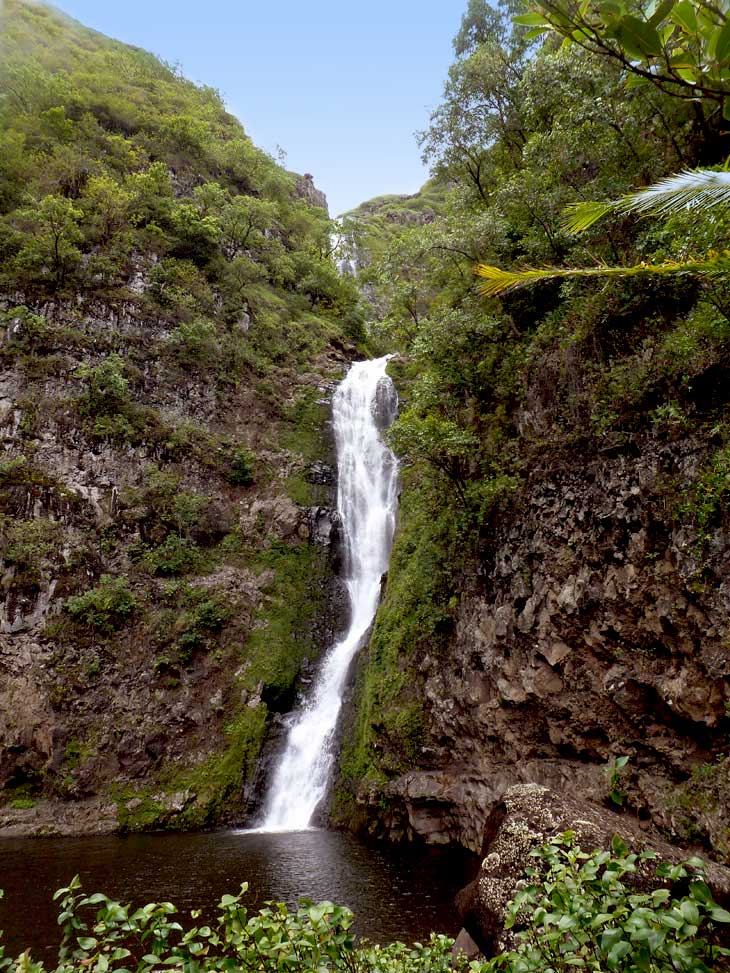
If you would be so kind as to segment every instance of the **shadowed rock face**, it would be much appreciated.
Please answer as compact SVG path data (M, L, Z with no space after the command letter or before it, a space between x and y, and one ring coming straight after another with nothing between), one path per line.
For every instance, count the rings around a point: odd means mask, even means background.
M481 850L483 861L477 878L459 894L456 901L465 927L457 944L465 952L474 952L475 945L484 955L494 955L503 946L505 910L516 891L516 886L531 863L530 852L564 831L574 831L576 842L586 851L610 848L612 837L618 833L633 851L654 850L662 860L676 863L688 858L687 852L660 839L653 830L633 819L591 804L564 797L536 784L512 786L488 811ZM730 900L730 869L710 862L707 871L707 880L717 901L725 906ZM645 862L640 865L632 881L637 889L653 889L665 884L655 876L655 863Z
M495 525L488 557L463 581L453 632L446 645L420 651L416 666L425 703L423 752L417 764L378 790L358 795L371 818L379 818L381 831L394 839L460 844L478 852L486 808L515 784L534 782L600 805L609 799L611 760L624 753L631 758L620 780L627 808L654 823L669 840L701 846L721 861L730 854L730 826L727 811L730 788L730 762L716 759L727 751L729 726L725 708L730 695L730 659L726 640L730 625L730 539L719 529L711 538L702 568L710 580L698 585L698 539L692 528L672 520L668 482L677 497L689 490L706 458L707 444L688 439L669 443L648 443L628 456L555 456L553 466L530 470L523 496ZM390 741L377 739L387 754Z
M373 414L374 419L377 427L381 432L387 429L392 423L396 417L398 409L398 396L392 383L386 379L382 379L377 385Z
M142 405L158 411L171 431L187 423L199 430L212 457L223 434L248 444L272 475L248 487L232 486L221 472L204 466L189 451L173 465L147 441L125 446L89 440L80 414L56 406L80 394L68 375L47 377L40 405L50 412L30 441L22 427L27 385L21 366L6 356L0 376L0 430L6 447L2 457L32 471L23 477L0 476L0 832L8 834L112 831L122 826L110 787L148 788L161 812L156 825L172 827L189 806L156 784L161 767L198 765L226 749L226 724L233 712L266 704L275 741L278 707L294 701L295 682L274 701L271 690L241 686L242 648L259 623L277 580L275 569L214 562L173 582L230 607L230 626L185 664L176 653L176 621L182 613L165 595L169 579L136 572L129 548L143 537L146 506L128 498L148 484L150 471L159 467L180 477L179 489L204 498L210 533L203 546L237 530L254 549L266 550L273 542L290 551L312 550L326 569L321 591L327 607L300 632L319 651L346 619L346 594L333 576L340 558L338 517L329 506L335 487L323 410L322 458L312 464L295 450L277 446L281 421L272 405L243 383L223 399L204 375L170 369L149 350L134 393ZM164 323L149 321L131 302L113 307L60 305L41 309L50 329L76 328L88 341L68 351L69 375L95 340L111 340L130 358L132 348L156 349L170 337ZM66 599L93 587L103 572L127 577L140 607L128 624L110 632L53 630L63 621ZM343 352L326 347L306 374L281 378L281 396L318 395L324 403L331 390L329 380L348 364ZM40 525L47 531L26 573L6 559L5 529L17 523L30 531ZM237 820L256 803L262 775L255 775L221 813ZM284 484L292 474L312 484L313 507L292 501ZM14 801L32 791L34 807ZM109 533L117 539L104 551L101 539ZM124 806L133 815L136 798Z

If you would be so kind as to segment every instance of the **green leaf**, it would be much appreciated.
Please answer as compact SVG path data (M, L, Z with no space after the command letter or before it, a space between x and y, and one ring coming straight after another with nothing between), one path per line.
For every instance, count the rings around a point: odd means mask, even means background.
M699 911L695 902L690 899L686 899L680 903L680 910L685 920L693 926L697 926L699 923Z
M663 45L666 46L676 29L676 25L669 23L658 29L659 35Z
M600 947L603 952L608 953L623 937L623 930L614 927L610 929L605 930L600 939Z
M682 68L675 68L676 74L688 84L693 85L697 83L697 75L695 71Z
M533 27L541 27L550 28L551 24L545 18L542 14L534 12L523 14L513 18L513 22L519 25Z
M624 84L626 88L630 90L635 88L644 87L651 84L650 79L638 74L631 74L626 77Z
M670 19L674 21L681 29L690 34L696 34L698 30L697 18L693 4L686 0L675 5L670 15Z
M721 64L730 61L730 20L728 20L715 36L716 38L714 55L716 60Z
M659 55L662 50L661 40L655 27L650 23L632 15L626 15L617 22L610 31L629 53L644 59Z
M611 202L600 202L589 201L571 204L565 208L563 218L563 226L568 232L579 233L589 228L606 215L613 211L616 204Z
M614 834L611 841L611 847L614 855L621 857L625 856L629 850L628 845L623 840L619 834ZM617 765L618 767L618 760Z
M656 9L652 12L647 11L650 23L656 27L666 18L675 5L673 0L663 0L656 5Z
M620 962L631 950L631 944L624 940L616 943L611 949L607 958L607 964L610 969L616 968Z
M710 910L710 916L714 921L724 923L730 922L730 912L722 908L718 907Z
M89 937L79 937L77 941L80 948L85 951L90 951L94 949L98 944L97 939Z
M108 901L107 898L103 893L96 893L82 900L81 905L93 905Z

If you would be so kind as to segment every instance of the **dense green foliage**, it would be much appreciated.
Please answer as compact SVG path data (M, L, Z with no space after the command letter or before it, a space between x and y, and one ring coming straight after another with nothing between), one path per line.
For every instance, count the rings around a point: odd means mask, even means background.
M64 933L55 973L69 973L86 968L97 973L142 973L163 967L195 973L211 973L215 971L256 970L265 973L336 973L449 973L453 941L442 935L432 935L428 944L378 946L358 938L352 931L353 915L347 908L324 902L301 901L295 910L273 902L257 912L249 912L243 901L248 886L244 883L239 894L222 896L215 920L207 924L198 910L191 916L199 925L182 926L176 907L171 902L151 903L135 910L100 893L85 895L76 876L68 886L55 893L61 910L59 920ZM16 962L5 956L0 945L0 969L21 973L44 973L46 965L24 953Z
M730 119L730 32L727 3L692 3L685 0L650 3L592 2L578 4L556 0L534 0L532 12L518 17L517 21L532 28L529 36L539 36L547 30L553 30L568 43L616 61L626 71L626 83L632 87L652 85L677 97L695 101L704 124L717 130L722 127L722 119Z
M172 336L181 363L198 362L213 345L220 320L234 322L248 303L254 315L267 313L266 289L288 292L288 312L314 307L346 317L357 301L354 291L339 279L330 257L327 214L296 193L297 180L252 143L213 89L196 87L150 55L66 22L63 16L37 3L9 0L3 7L1 81L5 94L0 111L3 146L0 182L2 287L50 297L73 293L124 296L131 274L149 260L154 270L147 298L151 311L175 319L179 330Z
M718 906L703 878L703 862L697 858L685 864L660 863L656 868L657 877L672 887L687 879L688 891L676 897L668 886L639 891L631 886L640 870L645 873L658 856L654 852L632 853L618 835L614 837L612 851L584 853L568 832L531 853L537 861L508 907L505 928L515 932L516 948L504 952L486 966L491 971L504 970L514 973L567 973L577 968L594 971L617 970L626 973L663 973L668 970L686 973L709 973L730 968L730 951L715 942L714 932L718 925L730 923L730 913Z
M372 203L351 214L351 234L367 258L360 275L375 309L373 327L384 348L401 353L390 368L403 395L403 409L389 436L403 463L404 503L385 602L360 679L363 690L353 743L344 750L342 802L364 792L359 779L390 781L404 769L386 717L401 706L413 724L429 728L418 683L418 659L439 648L439 633L453 624L462 594L492 572L496 530L518 524L528 478L599 461L602 456L638 455L648 443L659 447L691 432L703 446L695 484L667 480L662 501L668 524L701 534L694 589L719 584L706 536L729 520L725 455L729 438L727 369L730 362L730 306L727 275L683 276L642 273L643 265L712 264L730 248L728 209L675 206L666 219L642 219L620 207L603 209L604 218L576 234L565 222L565 209L596 201L616 201L679 170L722 166L726 149L718 99L695 84L690 102L665 85L626 84L624 64L581 43L562 44L554 32L532 33L542 14L524 22L525 4L470 1L459 32L443 99L419 140L440 198L428 222L394 217L380 246L372 247ZM473 272L479 262L500 268L508 276L548 265L558 273L532 287L483 299ZM688 36L679 16L689 10L701 20L701 3L634 5L640 16L668 19L665 42L678 49ZM426 575L440 579L438 607L446 615L428 633L418 626L424 607L413 597ZM629 17L624 4L566 4L576 17ZM708 73L725 79L727 69L724 37L710 42L719 66ZM593 277L614 266L638 268L636 276ZM449 530L418 534L418 523L447 524ZM414 765L429 767L427 733ZM380 717L382 686L394 687ZM408 564L398 560L401 542L408 550ZM703 39L699 36L692 55L701 58ZM721 4L709 15L716 26Z
M73 798L100 786L116 794L123 828L159 825L165 789L195 788L183 824L205 824L226 813L242 814L242 794L265 739L270 710L290 701L302 660L319 651L313 620L323 604L327 554L295 531L282 540L265 512L242 527L238 520L259 496L274 507L288 492L302 508L323 500L307 476L308 464L330 458L316 386L340 374L343 341L363 338L361 301L353 280L340 278L331 254L331 224L310 181L286 170L255 145L212 88L197 86L145 51L108 39L36 0L6 0L0 10L0 363L18 421L8 428L0 474L0 568L9 615L21 632L34 623L52 655L50 696L69 737L90 740L82 755L59 770L38 760L8 788ZM95 696L142 676L137 716L128 715L127 740L138 737L145 772L100 781L92 772L105 731ZM171 740L184 738L164 724L188 693L210 703L206 731L187 722L185 752L166 759ZM166 739L162 756L146 752L148 738Z

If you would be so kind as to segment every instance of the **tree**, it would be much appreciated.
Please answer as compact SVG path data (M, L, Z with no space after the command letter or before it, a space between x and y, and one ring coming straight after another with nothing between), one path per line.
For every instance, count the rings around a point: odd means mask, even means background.
M16 265L33 276L50 282L54 291L60 291L67 282L71 271L81 262L81 252L76 245L84 238L79 225L84 213L72 200L56 195L47 195L35 206L26 208L19 213L21 225L28 231L23 246L16 259Z
M246 250L260 244L265 231L278 227L278 208L275 202L251 196L240 195L235 197L222 209L220 219L222 234L222 249L228 259L234 259Z
M652 85L673 96L691 101L706 137L709 133L708 121L717 130L722 118L730 119L730 4L725 0L604 0L531 0L532 12L515 18L517 23L531 28L532 38L547 31L557 33L568 44L575 44L592 53L607 57L620 64L629 86Z
M457 176L466 175L483 202L487 202L490 179L489 148L499 141L503 145L515 166L519 164L519 155L526 140L520 117L518 86L525 66L524 47L518 34L509 31L509 20L503 8L495 9L478 0L473 0L454 44L459 56L450 69L442 103L432 114L429 128L418 136L424 161L438 174Z

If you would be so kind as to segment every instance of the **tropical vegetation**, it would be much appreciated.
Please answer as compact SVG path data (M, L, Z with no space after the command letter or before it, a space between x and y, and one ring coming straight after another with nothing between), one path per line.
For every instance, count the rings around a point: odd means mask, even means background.
M415 766L428 769L440 744L424 702L422 657L439 658L452 643L463 598L483 590L480 579L501 577L494 553L529 507L529 491L561 470L598 468L608 455L622 462L691 435L698 451L694 477L669 472L657 485L656 503L668 531L687 531L695 558L688 584L699 605L722 583L723 568L710 551L708 536L728 523L726 481L710 474L724 453L728 437L726 379L730 348L730 227L725 109L730 70L726 5L700 2L634 3L499 3L470 0L454 45L455 56L440 103L418 140L431 171L429 212L419 218L420 197L399 204L401 211L374 200L349 216L362 282L374 308L372 327L384 348L401 353L391 365L404 405L389 437L403 464L401 520L385 596L358 683L359 705L351 739L346 742L336 806L341 819L367 827L368 794L389 806L392 784ZM709 526L695 500L709 476L717 488ZM703 833L698 806L686 797L688 833ZM727 744L720 730L709 746L711 764ZM521 565L527 599L535 566ZM377 229L378 212L388 212L388 235Z
M374 945L354 933L352 911L329 902L300 901L296 909L272 901L256 912L245 907L246 883L237 895L223 895L213 919L196 910L185 923L172 902L151 903L135 908L99 893L85 894L77 876L56 894L62 938L55 972L144 973L162 968L197 973L245 969L265 973L303 973L337 971L348 973L447 973L451 970L473 973L565 973L577 969L631 973L717 973L730 968L730 950L717 943L716 931L730 921L730 913L716 904L703 877L704 864L699 858L677 864L658 862L655 852L632 853L617 834L609 851L583 852L569 831L531 852L532 862L506 909L505 928L511 944L492 959L467 961L463 954L453 955L453 940L442 934L432 934L428 943ZM11 973L45 973L46 965L26 952L16 959L6 956L0 945L0 968ZM647 892L632 887L641 869L653 865L658 879Z

